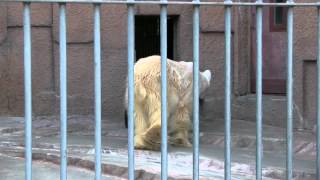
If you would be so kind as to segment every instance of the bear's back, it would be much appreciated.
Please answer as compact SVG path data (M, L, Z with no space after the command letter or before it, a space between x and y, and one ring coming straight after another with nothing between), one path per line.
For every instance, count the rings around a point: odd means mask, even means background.
M155 56L151 56L144 58L139 59L136 63L134 67L135 75L136 76L142 75L144 74L153 75L157 76L160 75L161 68L161 57L159 56L153 55Z

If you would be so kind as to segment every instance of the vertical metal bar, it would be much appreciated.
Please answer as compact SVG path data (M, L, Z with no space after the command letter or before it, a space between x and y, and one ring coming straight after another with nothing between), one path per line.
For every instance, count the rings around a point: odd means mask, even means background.
M60 156L61 160L60 165L60 179L62 180L66 180L67 178L67 51L66 30L66 14L65 10L66 6L65 3L61 3L60 5L59 3L59 15L60 23L59 28L60 28L59 32L60 32L59 36L60 42L60 92L60 123L61 137L60 144L61 142Z
M134 34L135 36L134 29L134 5L132 4L128 4L128 25L127 29L128 33L128 165L129 169L128 174L128 179L130 180L134 180L135 176L134 175L134 58L134 52L135 47L134 46ZM128 2L133 2L133 0L128 0Z
M230 180L231 178L231 14L232 6L226 4L225 9L225 170L225 180ZM227 0L224 2L228 3L232 3L232 1L231 0Z
M263 7L261 6L257 6L256 9L256 36L257 50L256 77L256 94L257 98L256 107L256 121L257 119L256 126L256 178L257 180L261 180L262 176L262 158L263 154L262 133L262 23ZM258 0L255 2L259 3L262 3L262 0Z
M194 5L193 10L193 180L198 180L199 178L199 5ZM199 0L194 0L194 2L199 2Z
M31 180L32 178L32 93L31 60L31 26L30 7L30 3L24 3L24 85L25 107L25 160L26 158L25 166L25 179L27 180Z
M287 64L288 67L287 72L287 163L287 179L290 180L292 179L292 170L293 166L292 155L292 147L293 137L292 132L293 128L292 125L292 113L293 105L292 101L293 97L293 7L288 7L287 24L288 37ZM292 0L288 0L287 3L289 4L294 2Z
M95 180L100 180L101 178L101 47L100 26L100 4L94 4L94 58L95 86Z
M317 125L316 123L317 129L317 157L316 162L317 174L317 178L315 179L320 179L320 128L320 112L319 107L320 109L320 7L317 8L318 15L317 13L318 23L318 30L317 41L318 45L317 54L318 58L317 56L317 81L318 79L317 88Z
M167 175L168 171L167 164L167 156L168 158L167 151L167 65L167 13L167 5L161 5L160 14L160 28L161 44L160 42L161 50L161 179L163 180L167 180ZM166 2L166 0L162 0L160 1Z

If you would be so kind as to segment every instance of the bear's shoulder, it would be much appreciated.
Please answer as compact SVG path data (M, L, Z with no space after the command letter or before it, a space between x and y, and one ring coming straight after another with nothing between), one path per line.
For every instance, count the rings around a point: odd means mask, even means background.
M140 74L144 74L146 73L150 74L150 73L154 74L157 73L157 75L160 71L160 63L161 65L160 61L161 57L159 56L153 55L155 56L151 56L139 59L135 64L134 68L135 72L136 75Z
M136 80L151 81L160 82L161 74L161 56L155 55L147 57L143 58L142 58L137 61L135 65L135 74ZM192 74L192 67L191 69L191 73L188 69L185 62L176 61L169 59L167 59L167 71L168 83L172 85L178 89L185 89L190 85L192 77L189 76Z

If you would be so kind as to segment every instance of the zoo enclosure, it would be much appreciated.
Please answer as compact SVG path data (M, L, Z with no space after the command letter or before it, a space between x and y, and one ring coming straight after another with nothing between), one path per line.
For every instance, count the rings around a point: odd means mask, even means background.
M262 159L263 155L262 132L262 122L263 118L262 109L262 26L263 22L262 15L262 10L264 6L282 6L288 8L287 15L287 36L288 40L287 47L287 175L287 179L293 178L293 155L292 148L293 136L292 132L293 88L293 9L297 6L302 6L318 9L317 68L318 69L317 102L320 103L320 3L296 3L292 0L288 0L284 3L265 3L261 0L254 2L233 2L229 0L222 2L201 2L197 0L185 2L186 1L138 1L130 0L126 1L88 0L0 0L0 2L22 2L24 6L24 81L25 105L25 154L26 164L25 166L26 180L32 180L32 119L31 58L31 26L30 3L59 3L60 72L60 110L61 122L60 179L67 179L67 70L66 3L88 3L94 5L94 47L95 115L95 179L101 179L101 78L100 7L101 4L120 4L127 5L128 11L128 86L129 90L128 115L128 179L134 179L134 75L134 12L134 7L139 4L144 5L152 4L160 6L161 65L161 108L162 132L161 155L161 179L167 179L168 174L167 161L167 112L166 108L167 96L167 76L166 71L167 49L167 5L184 5L193 6L193 72L194 74L193 99L200 99L199 98L199 6L225 6L225 120L225 179L231 179L231 81L231 13L232 7L239 6L251 6L256 8L256 42L257 55L256 74L256 82L257 108L256 115L257 125L256 130L257 134L256 151L256 179L262 179ZM193 179L199 179L199 102L196 100L193 104ZM320 166L320 131L317 127L317 159L316 161L317 177L319 180ZM320 123L320 112L317 107L317 126L318 128Z

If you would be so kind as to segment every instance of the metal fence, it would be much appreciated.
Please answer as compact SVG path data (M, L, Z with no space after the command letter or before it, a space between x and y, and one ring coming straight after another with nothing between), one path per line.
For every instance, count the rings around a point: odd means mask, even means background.
M31 66L31 28L30 3L59 3L60 35L60 72L61 140L61 151L60 180L67 180L67 71L66 10L66 3L85 3L93 4L94 8L94 71L95 93L95 180L101 179L101 67L100 24L100 4L122 4L127 5L128 11L128 50L128 128L128 179L133 180L134 176L134 108L134 11L135 5L140 4L144 5L151 4L160 4L161 53L161 102L162 114L161 165L161 179L164 180L168 178L167 155L167 118L166 120L167 84L166 64L167 58L167 5L186 5L193 6L193 81L194 79L193 95L193 179L199 179L199 101L199 79L198 75L199 69L199 10L200 6L225 6L225 165L224 169L225 175L225 179L231 179L231 84L231 19L232 7L237 6L250 6L255 7L257 12L256 19L257 62L256 67L256 94L257 98L256 107L257 107L256 116L257 123L256 130L256 179L262 179L262 160L263 158L262 129L262 26L263 22L262 17L262 10L264 6L284 6L288 8L287 15L287 36L288 40L287 49L287 158L287 171L286 175L288 180L293 178L293 160L292 147L293 137L292 133L293 85L293 10L295 6L316 7L318 10L318 46L317 53L318 84L317 89L318 95L317 99L318 105L320 102L320 32L320 3L296 3L292 0L288 0L284 3L265 3L261 0L254 2L232 2L232 0L227 0L223 2L200 2L199 0L187 1L169 1L165 0L155 1L139 1L129 0L125 1L107 0L0 0L0 2L22 2L24 5L24 21L23 25L24 33L24 82L25 106L25 180L32 180L32 111ZM317 171L317 179L319 179L320 167L320 157L319 153L320 145L320 130L317 128L317 157L316 161ZM320 112L318 109L317 114L317 126L318 128L320 123Z

